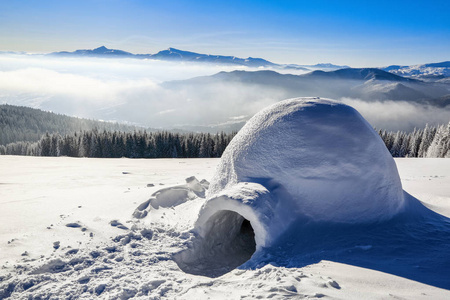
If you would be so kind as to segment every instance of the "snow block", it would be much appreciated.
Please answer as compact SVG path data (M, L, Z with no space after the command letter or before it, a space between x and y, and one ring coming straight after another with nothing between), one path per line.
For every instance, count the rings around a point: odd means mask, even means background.
M214 223L214 217L219 212L225 210L236 212L249 221L254 231L257 247L267 247L295 221L303 219L307 222L328 222L353 224L376 222L390 219L404 208L403 190L395 163L381 139L368 122L354 108L332 100L316 98L296 98L277 103L263 110L250 119L228 146L224 153L208 190L207 200L201 210L195 227L201 237L208 236Z

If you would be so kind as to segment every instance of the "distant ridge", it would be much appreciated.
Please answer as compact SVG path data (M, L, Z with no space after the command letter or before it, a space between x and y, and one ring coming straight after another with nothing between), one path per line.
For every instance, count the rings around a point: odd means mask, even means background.
M268 68L280 70L291 70L312 71L317 70L328 71L332 71L344 69L354 69L346 65L339 65L328 63L320 63L312 65L290 64L277 64L262 58L253 58L255 57L242 58L231 56L204 54L182 50L176 48L170 47L166 50L162 50L154 54L137 54L117 49L110 49L104 46L93 49L81 49L73 51L62 51L45 54L49 56L70 57L96 57L149 59L169 61L205 63L220 65L227 65L244 66L256 68ZM422 64L408 66L402 65L393 65L376 68L399 76L429 81L437 81L450 77L450 61L444 61L442 62ZM28 54L24 52L0 51L0 54ZM376 69L374 68L361 68L364 69Z
M349 66L345 65L336 65L329 63L318 63L320 64L310 65L303 65L306 67L321 69L326 69L330 70L335 69L341 69L350 68Z
M65 51L49 53L48 56L58 56L69 57L74 56L97 57L126 57L140 59L151 59L169 61L173 61L194 62L227 65L232 65L252 67L256 68L260 67L282 69L286 69L310 71L312 69L320 69L333 70L343 68L348 68L348 66L341 66L328 63L324 63L313 65L281 64L277 64L261 58L247 57L249 58L241 58L233 56L229 56L205 54L182 50L171 47L165 50L160 51L154 54L137 54L115 49L109 49L103 46L93 49L84 49L71 52Z
M197 62L230 65L236 65L252 67L274 67L298 69L308 69L298 66L292 65L288 66L276 64L261 58L255 58L251 57L245 58L240 58L233 56L227 56L203 54L171 48L157 52L156 54L135 54L121 50L109 49L102 45L101 47L93 49L78 50L71 52L64 51L62 52L54 52L47 55L53 56L80 56L103 57L127 57L141 59L150 59L170 61Z
M403 77L380 69L374 68L347 68L328 72L320 71L314 71L310 73L304 75L304 76L315 77L325 77L331 79L339 79L362 80L384 80L400 82L416 82L419 80Z
M168 88L176 88L183 87L197 91L205 86L210 87L214 85L222 86L226 84L232 85L236 83L257 86L261 90L266 89L270 91L276 90L283 91L283 98L295 97L300 94L312 97L317 96L332 98L351 98L369 101L389 100L396 101L412 101L416 103L428 104L439 107L444 107L450 104L448 88L442 84L403 77L375 68L348 68L332 71L314 71L303 75L281 74L273 70L251 71L238 70L229 72L220 72L214 75L197 77L185 80L165 82L164 86Z
M92 56L96 57L103 56L135 56L132 53L120 50L113 49L109 49L104 46L102 46L97 48L90 50L92 49L87 49L77 50L72 52L64 51L58 52L54 52L47 55L56 56Z
M331 71L325 71L317 70L303 75L281 74L275 71L269 70L264 70L251 72L247 71L239 70L228 72L223 71L211 76L205 76L184 80L184 82L203 80L223 80L245 82L249 81L254 83L262 81L273 82L280 80L283 82L297 80L307 80L311 79L324 80L334 79L339 80L348 80L367 81L374 80L379 81L402 82L418 83L422 81L415 79L407 78L374 68L348 68Z
M277 66L277 64L271 62L260 58L255 58L249 57L245 59L232 56L211 55L195 53L196 52L185 51L173 48L169 48L169 49L161 51L155 54L151 55L151 58L165 60L189 61L196 62L221 63L219 64L232 64L248 66L253 67L266 67Z

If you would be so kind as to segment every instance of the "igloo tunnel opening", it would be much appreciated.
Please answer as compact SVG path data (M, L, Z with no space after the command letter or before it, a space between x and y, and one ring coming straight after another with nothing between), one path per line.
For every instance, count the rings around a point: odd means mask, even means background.
M198 236L193 242L192 246L188 249L176 254L174 258L180 269L187 273L211 277L218 277L236 268L251 258L256 249L255 234L252 226L250 222L237 212L229 210L220 210L210 217L205 224L206 232L205 237Z

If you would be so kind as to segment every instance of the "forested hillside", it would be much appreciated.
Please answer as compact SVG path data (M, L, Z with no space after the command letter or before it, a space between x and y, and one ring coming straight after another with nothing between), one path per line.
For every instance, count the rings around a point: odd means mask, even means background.
M0 154L15 155L56 156L115 158L121 157L138 158L199 158L220 157L235 133L227 134L222 132L217 134L201 133L193 133L185 134L166 132L148 132L144 131L124 132L114 131L114 132L91 130L64 135L56 134L46 134L37 142L22 142L12 143L5 146L0 146ZM450 157L450 123L436 127L427 126L423 129L417 129L410 133L402 132L387 132L380 129L378 132L393 157Z
M58 133L63 135L72 134L85 130L91 130L96 129L110 131L118 131L131 132L137 129L136 127L116 123L106 122L84 119L57 114L27 107L23 107L4 104L0 106L0 145L4 145L15 142L21 141L36 142L46 133Z

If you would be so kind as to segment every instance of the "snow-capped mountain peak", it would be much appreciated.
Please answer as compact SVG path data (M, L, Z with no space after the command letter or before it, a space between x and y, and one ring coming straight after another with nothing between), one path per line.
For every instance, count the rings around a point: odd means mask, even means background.
M421 79L434 79L438 80L450 76L450 61L443 61L445 62L423 64L408 66L403 66L393 65L383 68L384 70L397 75Z

